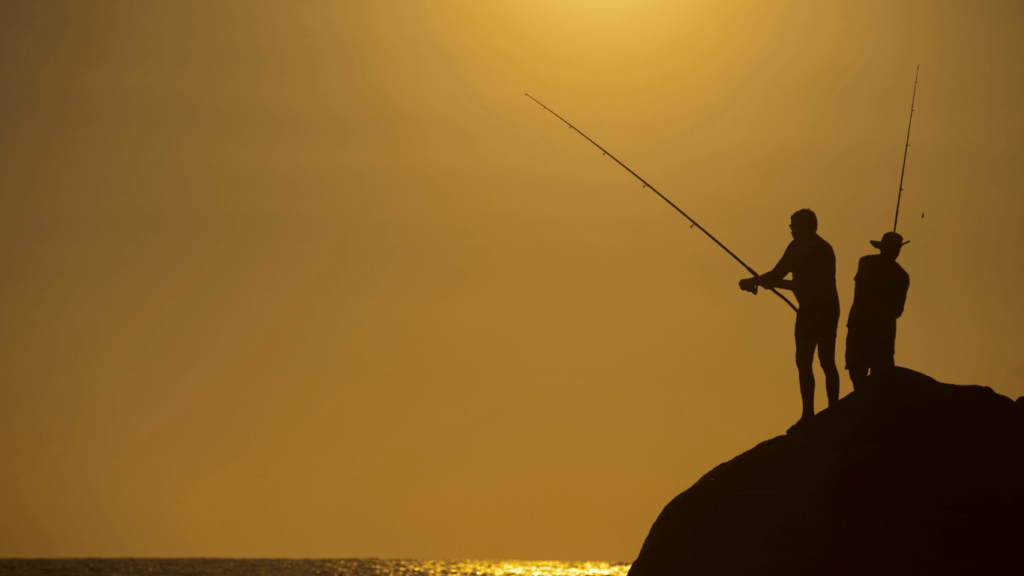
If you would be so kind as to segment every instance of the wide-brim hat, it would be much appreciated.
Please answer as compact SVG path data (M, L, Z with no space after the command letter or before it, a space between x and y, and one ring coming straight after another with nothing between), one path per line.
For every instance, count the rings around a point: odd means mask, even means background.
M899 234L895 232L886 232L880 241L870 240L871 245L878 249L897 248L909 243L909 241L903 241L903 237Z

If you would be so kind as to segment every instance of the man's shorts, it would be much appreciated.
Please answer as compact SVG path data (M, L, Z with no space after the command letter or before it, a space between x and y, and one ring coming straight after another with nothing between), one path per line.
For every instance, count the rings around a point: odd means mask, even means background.
M837 328L840 314L838 304L834 307L817 308L806 306L801 306L797 314L795 333L796 338L830 338L834 340L837 334Z
M868 326L849 326L846 344L846 369L865 368L882 368L894 366L895 341L896 331L894 325L890 327Z

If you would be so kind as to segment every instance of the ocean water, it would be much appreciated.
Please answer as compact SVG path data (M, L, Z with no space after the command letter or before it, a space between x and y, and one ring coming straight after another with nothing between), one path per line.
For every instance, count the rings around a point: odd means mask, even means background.
M474 560L452 561L432 560L332 559L141 559L131 558L109 559L18 559L0 558L0 574L64 576L105 576L138 575L153 576L176 575L261 576L520 576L626 576L631 564L599 562L524 561L490 561Z

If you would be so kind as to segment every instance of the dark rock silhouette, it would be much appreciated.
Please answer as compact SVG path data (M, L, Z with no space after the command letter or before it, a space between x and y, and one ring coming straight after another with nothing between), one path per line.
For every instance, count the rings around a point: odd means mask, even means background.
M986 387L943 384L912 370L896 368L868 379L870 387L847 396L790 435L773 438L709 472L694 485L671 501L656 519L629 576L736 574L836 575L883 574L1015 574L1024 569L1024 399L1010 400Z

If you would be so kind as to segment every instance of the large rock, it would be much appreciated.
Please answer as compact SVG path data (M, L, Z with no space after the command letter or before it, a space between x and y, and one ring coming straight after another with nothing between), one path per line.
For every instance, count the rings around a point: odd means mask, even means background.
M852 393L792 434L769 440L711 471L668 504L653 525L629 576L787 574L857 575L1024 574L1024 402L1010 400L986 387L945 385L919 373L899 367L884 378L869 379L870 388Z

